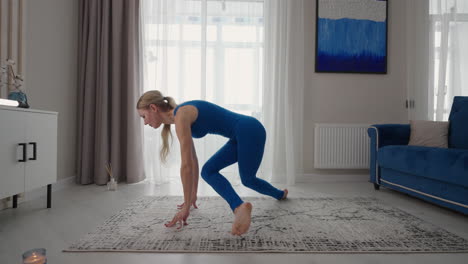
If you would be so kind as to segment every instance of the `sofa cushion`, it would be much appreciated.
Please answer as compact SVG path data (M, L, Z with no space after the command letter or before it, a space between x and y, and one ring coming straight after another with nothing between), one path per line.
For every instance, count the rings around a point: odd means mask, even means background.
M408 145L419 146L433 147L446 148L448 147L448 133L449 123L444 121L438 121L416 120L411 120L410 123L411 130L410 135L410 139Z
M468 151L460 149L451 149L414 146L393 145L380 148L378 152L378 164L382 167L391 169L406 173L450 183L468 187Z
M468 149L468 97L456 96L454 99L449 118L450 122L449 135L449 147L452 148L464 149Z

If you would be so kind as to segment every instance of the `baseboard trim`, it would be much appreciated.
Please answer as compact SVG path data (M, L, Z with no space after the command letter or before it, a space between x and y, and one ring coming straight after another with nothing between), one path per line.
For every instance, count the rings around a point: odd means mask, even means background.
M296 182L301 183L309 183L314 182L318 183L321 182L325 183L340 182L368 182L369 175L367 174L303 174L301 178L301 176L299 176Z
M31 191L25 193L19 194L18 199L18 204L29 201L38 199L42 197L47 195L47 186L44 186ZM52 184L52 193L61 190L74 184L74 180L77 176L72 176L62 179L61 179L56 182ZM1 199L0 206L0 210L6 209L12 207L12 200L10 196L9 198Z

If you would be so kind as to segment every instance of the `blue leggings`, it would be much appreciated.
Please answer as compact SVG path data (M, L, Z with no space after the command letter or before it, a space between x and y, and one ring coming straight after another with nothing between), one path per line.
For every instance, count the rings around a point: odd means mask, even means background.
M238 121L235 131L235 136L231 139L208 160L204 165L201 172L202 178L220 195L226 200L233 211L243 202L226 178L220 174L220 170L238 161L239 174L243 185L256 191L262 194L270 196L279 200L284 196L284 191L278 189L274 187L269 183L256 177L257 172L263 156L266 137L266 133L264 128L258 120L250 118L244 118Z

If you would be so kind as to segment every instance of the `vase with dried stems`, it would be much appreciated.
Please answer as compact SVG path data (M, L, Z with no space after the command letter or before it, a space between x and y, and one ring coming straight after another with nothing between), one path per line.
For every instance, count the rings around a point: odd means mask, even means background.
M117 182L113 176L111 163L109 162L107 162L105 168L106 166L106 170L109 176L109 183L108 181L107 186L108 190L115 191L117 188Z

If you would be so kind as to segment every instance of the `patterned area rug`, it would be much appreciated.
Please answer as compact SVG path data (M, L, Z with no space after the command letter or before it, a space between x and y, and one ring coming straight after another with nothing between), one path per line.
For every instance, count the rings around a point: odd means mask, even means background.
M245 199L253 203L252 224L249 232L241 237L236 237L230 234L233 215L225 201L217 197L199 197L199 209L193 209L188 220L189 225L179 230L167 228L163 225L175 215L176 207L183 199L179 197L144 197L130 204L128 208L111 217L102 225L69 247L66 252L95 251L154 252L258 252L299 253L311 252L324 253L403 253L468 252L468 241L443 229L423 221L405 212L377 201L373 198L295 198L279 201L269 198L253 198Z

